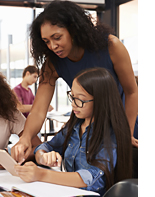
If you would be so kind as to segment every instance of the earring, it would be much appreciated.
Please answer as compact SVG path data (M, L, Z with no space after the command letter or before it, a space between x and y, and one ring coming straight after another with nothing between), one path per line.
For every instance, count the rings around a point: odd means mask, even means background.
M74 39L72 37L72 41L71 39L72 42L72 46L74 43Z

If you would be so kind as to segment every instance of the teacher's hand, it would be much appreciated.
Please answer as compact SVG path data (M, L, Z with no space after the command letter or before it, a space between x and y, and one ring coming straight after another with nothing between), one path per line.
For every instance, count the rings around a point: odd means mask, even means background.
M22 164L26 159L29 155L32 149L32 147L31 140L27 139L26 137L24 138L25 137L20 137L19 141L11 148L11 156L20 164Z
M138 148L138 140L136 139L132 136L131 139L132 145Z

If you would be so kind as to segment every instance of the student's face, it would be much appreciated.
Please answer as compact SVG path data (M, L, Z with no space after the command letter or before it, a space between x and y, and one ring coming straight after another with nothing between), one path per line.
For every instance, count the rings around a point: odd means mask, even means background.
M72 109L75 114L77 118L84 119L89 123L92 116L93 110L93 101L86 103L84 103L82 108L77 107L74 102L73 100L72 105ZM79 83L78 84L76 79L74 79L72 86L71 92L72 96L80 99L84 101L90 100L94 99L92 98L94 97L87 92L85 90Z
M38 75L37 73L30 74L28 71L27 77L27 81L28 85L31 85L37 81Z
M54 52L55 54L61 58L63 58L68 57L71 51L72 47L72 39L67 29L65 28L61 28L56 25L51 25L49 22L45 22L47 23L42 24L41 29L41 35L42 39L50 50Z

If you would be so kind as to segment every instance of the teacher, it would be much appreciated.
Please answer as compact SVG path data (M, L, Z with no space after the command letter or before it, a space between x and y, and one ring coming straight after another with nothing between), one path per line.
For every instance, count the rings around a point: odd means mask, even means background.
M32 48L31 52L36 62L37 66L42 65L41 71L40 82L34 102L30 113L27 118L23 133L18 143L12 148L11 153L14 159L20 163L22 163L28 156L31 151L31 140L41 128L44 121L52 98L54 93L55 85L56 80L60 77L71 87L75 75L80 71L87 68L96 67L104 67L112 74L117 84L125 109L131 132L132 144L138 148L138 140L133 137L135 124L138 111L138 90L133 71L129 55L125 47L113 33L112 30L104 25L95 25L92 21L89 13L74 3L69 1L57 1L52 1L36 19L32 22L30 35L32 42Z

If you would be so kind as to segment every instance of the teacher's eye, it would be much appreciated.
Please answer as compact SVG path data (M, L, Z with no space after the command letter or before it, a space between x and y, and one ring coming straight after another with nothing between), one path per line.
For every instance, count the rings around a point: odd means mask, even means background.
M45 41L43 42L47 45L49 42L50 41Z
M53 38L56 40L60 40L61 36L57 37Z

